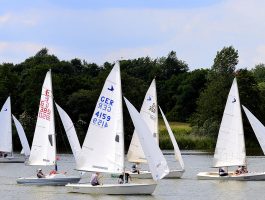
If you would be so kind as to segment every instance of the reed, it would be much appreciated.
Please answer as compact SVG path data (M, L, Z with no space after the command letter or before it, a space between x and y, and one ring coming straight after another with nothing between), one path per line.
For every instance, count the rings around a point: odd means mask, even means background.
M212 138L208 136L206 136L196 135L192 133L192 129L188 123L170 122L170 126L173 132L180 149L183 150L210 150L212 151L215 147L215 145L216 141ZM163 122L159 121L159 141L161 149L165 150L169 150L173 149L173 148L169 135Z

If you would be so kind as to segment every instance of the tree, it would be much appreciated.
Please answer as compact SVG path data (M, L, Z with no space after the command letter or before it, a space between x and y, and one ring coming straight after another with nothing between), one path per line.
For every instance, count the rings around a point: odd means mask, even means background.
M255 78L258 83L265 82L265 64L261 64L263 63L256 65L255 68L250 71L253 73L253 74Z
M200 130L202 128L199 132L203 134L209 134L208 130L212 130L211 135L216 136L218 132L218 128L215 124L220 124L225 104L229 90L231 86L232 81L235 75L234 73L235 67L238 62L238 51L231 46L229 47L224 47L220 52L218 51L215 60L214 58L214 63L209 73L207 86L205 90L201 93L199 98L197 102L197 109L196 113L192 116L191 121L193 126L197 127L196 130ZM210 125L214 124L214 128Z

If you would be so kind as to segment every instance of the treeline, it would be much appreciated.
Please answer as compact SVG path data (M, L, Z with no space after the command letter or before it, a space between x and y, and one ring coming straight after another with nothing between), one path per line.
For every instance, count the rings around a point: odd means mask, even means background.
M237 76L240 93L241 103L248 107L259 119L264 120L265 88L265 66L261 64L257 66L252 70L242 69L236 70L236 66L238 62L238 52L232 47L225 47L217 54L211 69L198 69L190 71L188 65L183 61L177 58L176 53L172 51L165 57L153 59L149 57L145 57L129 60L121 60L120 63L123 95L131 101L139 111L146 92L153 78L155 78L157 82L158 101L170 121L190 122L193 128L193 134L208 135L212 137L216 137L221 119L228 92L232 83L233 77ZM49 55L47 48L42 49L33 56L18 64L4 63L0 65L0 105L2 105L8 96L11 95L12 113L20 120L31 144L35 127L40 97L41 89L46 72L52 68L52 79L53 83L54 99L69 115L73 121L77 130L78 136L82 145L86 132L98 98L106 78L115 63L106 62L100 66L94 63L89 63L76 58L69 61L60 60L54 55ZM56 116L55 120L58 146L59 151L71 151L62 125L57 112L55 112ZM131 138L133 127L127 109L124 105L125 140L127 148ZM14 133L15 150L20 148L18 137ZM247 133L252 134L248 123L247 125Z

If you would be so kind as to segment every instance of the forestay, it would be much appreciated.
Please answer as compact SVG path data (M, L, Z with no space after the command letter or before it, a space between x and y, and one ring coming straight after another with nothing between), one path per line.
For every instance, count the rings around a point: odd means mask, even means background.
M84 141L81 152L80 157L77 162L77 169L83 171L93 171L115 173L121 173L124 168L124 139L123 122L122 99L120 72L120 68L118 63L116 63L106 80L101 93L98 100L88 128L87 134Z
M131 117L139 138L142 147L145 155L146 155L147 161L154 180L158 180L161 179L169 173L169 169L166 160L161 151L158 145L153 138L148 127L146 123L138 112L130 102L125 98L125 102L129 111Z
M242 120L239 95L236 78L234 80L228 96L222 120L220 127L214 156L213 167L232 166L242 166L246 165L246 158L245 147L243 127Z
M176 141L173 133L165 116L160 106L159 107L159 108L163 118L165 124L170 137L171 141L173 145L175 157L175 159L179 161L180 164L182 169L184 169L184 164L181 154L180 150Z
M22 151L25 156L29 156L30 154L30 149L29 144L27 139L23 128L21 124L14 115L12 115L17 131L22 145L22 149L23 147Z
M263 124L249 111L246 107L242 106L246 114L249 121L256 136L261 147L264 154L265 154L265 128Z
M37 120L31 151L28 164L31 165L55 165L56 159L56 154L55 131L54 116L53 97L51 71L48 71L45 78L42 88L41 96L38 115Z
M157 100L157 96L155 79L154 78L146 94L141 108L140 113L142 117L146 123L149 129L151 134L157 143L158 145L159 143L158 128L158 117ZM131 141L127 156L129 162L145 163L146 162L146 158L143 151L139 140L138 135L135 130Z
M1 129L0 134L0 151L6 152L10 152L10 154L13 150L12 143L12 130L11 111L11 102L10 97L8 97L1 110L0 117L0 125Z
M72 121L68 115L59 105L55 103L56 106L61 119L66 133L74 156L75 160L77 160L77 157L81 151L81 147L78 139L74 125Z

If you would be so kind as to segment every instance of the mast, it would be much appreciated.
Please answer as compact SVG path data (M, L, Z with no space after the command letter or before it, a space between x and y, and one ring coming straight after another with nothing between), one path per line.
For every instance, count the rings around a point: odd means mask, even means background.
M9 105L9 110L8 117L10 120L10 127L11 141L11 156L13 156L13 146L12 131L12 123L11 108L11 98L9 95L9 103L8 101Z
M53 115L53 119L51 120L53 120L52 127L53 125L52 129L54 132L53 136L55 152L54 154L55 158L55 171L59 170L57 168L57 161L56 156L57 152L56 145L56 139L55 126L55 122L54 109L54 105L53 107L54 103L53 89L52 84L52 78L51 69L49 69L50 75L50 81L51 97L52 101L51 99L52 104L51 109L51 114Z

